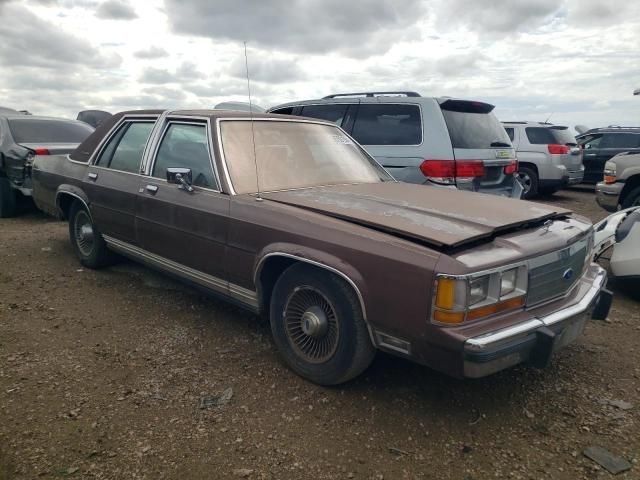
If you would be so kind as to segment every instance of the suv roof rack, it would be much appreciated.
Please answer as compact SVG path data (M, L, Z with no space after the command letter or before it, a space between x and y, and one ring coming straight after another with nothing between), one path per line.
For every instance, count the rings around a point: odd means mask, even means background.
M379 96L392 95L410 97L421 97L420 93L409 91L376 91L374 92L360 92L337 94L333 94L323 97L323 99L329 99L341 97L346 97L359 96L372 97Z
M640 129L640 127L632 127L616 125L610 125L606 127L602 127L602 128L621 129Z

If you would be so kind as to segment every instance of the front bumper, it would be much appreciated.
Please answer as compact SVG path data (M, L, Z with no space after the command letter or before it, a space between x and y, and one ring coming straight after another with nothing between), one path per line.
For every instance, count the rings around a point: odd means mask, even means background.
M611 303L611 293L605 289L607 277L604 269L598 267L593 283L585 295L577 303L547 315L533 318L527 321L496 331L470 338L464 343L464 376L470 378L483 377L523 362L528 362L537 367L545 367L554 352L578 338L584 329L586 322L589 318L605 319Z
M596 185L596 201L601 207L608 211L616 211L620 202L620 195L624 186L624 183L618 182L609 184L601 182Z

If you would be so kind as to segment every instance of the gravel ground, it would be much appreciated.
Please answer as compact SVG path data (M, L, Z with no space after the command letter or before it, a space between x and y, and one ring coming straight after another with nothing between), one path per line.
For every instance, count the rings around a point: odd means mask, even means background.
M546 371L520 367L477 381L458 381L402 360L379 353L372 367L355 381L337 388L321 388L296 377L281 364L272 343L268 326L243 311L200 294L165 277L126 261L100 272L81 269L69 245L66 225L33 212L19 218L0 220L0 480L46 478L156 479L169 478L329 479L340 478L373 479L592 479L612 476L581 453L589 446L598 445L631 462L633 468L615 478L640 479L639 409L640 405L640 299L617 287L609 321L590 323L583 338L559 353ZM596 221L606 215L594 203L592 190L568 190L544 201L562 204Z

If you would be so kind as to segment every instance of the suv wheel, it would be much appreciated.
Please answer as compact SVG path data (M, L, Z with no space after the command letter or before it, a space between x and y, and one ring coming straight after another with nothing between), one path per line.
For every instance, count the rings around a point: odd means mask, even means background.
M17 198L16 191L11 186L9 179L5 177L0 177L0 218L5 218L12 217L16 214L17 206Z
M533 169L527 166L520 166L518 172L518 176L523 186L524 192L523 190L522 198L527 199L534 198L538 193L538 177L537 172Z
M640 187L637 187L631 191L625 196L623 201L621 205L623 210L624 209L636 206L640 206Z
M80 202L76 201L71 206L69 217L69 230L71 243L81 264L86 267L94 269L103 267L112 263L115 255L108 249L102 236L94 224L90 214Z
M295 264L287 269L277 281L273 291L270 313L271 328L274 340L287 365L300 376L322 385L333 385L345 382L357 376L369 366L375 356L375 350L370 340L358 299L352 288L342 279L328 272L303 264Z

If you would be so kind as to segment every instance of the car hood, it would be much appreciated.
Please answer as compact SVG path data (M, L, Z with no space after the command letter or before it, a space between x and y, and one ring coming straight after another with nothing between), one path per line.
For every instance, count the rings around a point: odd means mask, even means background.
M450 189L395 182L331 186L261 194L264 199L313 211L439 247L456 247L549 219L562 217L572 213L566 209L486 194L459 191Z

